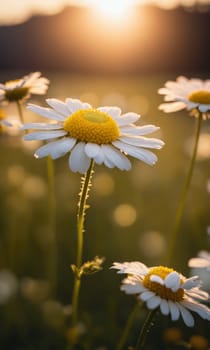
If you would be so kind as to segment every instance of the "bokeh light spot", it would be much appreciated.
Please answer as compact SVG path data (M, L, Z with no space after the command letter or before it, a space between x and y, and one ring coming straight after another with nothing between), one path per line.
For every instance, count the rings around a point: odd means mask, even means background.
M104 172L102 173L96 174L94 179L93 180L93 189L97 195L102 196L109 196L114 190L114 181L112 177L108 174Z
M134 224L137 218L137 214L136 210L132 205L128 204L120 204L114 211L114 219L117 224L122 227L125 227L130 226Z
M149 257L154 258L155 258L161 255L164 251L166 247L166 243L163 237L160 232L154 231L147 231L140 235L139 242L140 249L143 254Z

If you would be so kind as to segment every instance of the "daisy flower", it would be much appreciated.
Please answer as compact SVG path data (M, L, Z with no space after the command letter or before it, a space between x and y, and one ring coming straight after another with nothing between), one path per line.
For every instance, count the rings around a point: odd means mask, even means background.
M188 266L194 268L204 268L208 271L210 271L210 254L208 252L204 251L200 251L197 258L191 258L188 263Z
M202 113L206 113L210 111L210 80L192 79L188 79L185 77L180 76L174 81L167 81L164 87L158 90L159 94L165 95L163 99L167 102L160 105L159 109L167 113L174 112L184 109L191 110L196 109Z
M149 134L159 129L159 128L153 125L136 126L134 123L141 117L138 114L130 112L122 115L119 107L100 107L96 109L92 108L90 104L84 103L77 99L66 98L65 102L55 99L48 99L46 100L50 108L46 108L31 104L27 107L32 111L46 118L52 119L54 123L36 123L26 124L22 129L33 129L37 130L24 136L24 140L54 140L39 148L35 154L35 158L42 158L50 155L52 159L59 158L70 152L69 161L69 167L74 172L85 173L89 169L92 159L97 164L104 164L109 168L117 167L121 170L130 170L131 164L127 156L128 155L143 161L148 164L153 165L157 160L157 156L148 149L161 149L165 142L155 138L147 138L143 135Z
M148 309L153 310L159 307L162 315L171 315L172 321L176 321L181 316L185 324L189 327L194 327L194 319L191 313L191 310L204 319L210 321L210 309L198 302L198 300L207 300L209 297L208 293L200 290L200 280L198 276L194 276L188 279L179 273L172 269L167 267L161 266L150 267L150 268L139 262L126 262L124 263L114 263L111 268L118 270L118 273L128 274L128 276L122 281L121 290L128 294L137 294L139 299L146 303Z
M35 72L16 80L7 81L5 84L0 84L0 103L5 102L9 103L10 102L17 102L29 97L31 94L35 94L40 95L45 94L48 88L49 81L46 77L41 77L41 73L39 72Z

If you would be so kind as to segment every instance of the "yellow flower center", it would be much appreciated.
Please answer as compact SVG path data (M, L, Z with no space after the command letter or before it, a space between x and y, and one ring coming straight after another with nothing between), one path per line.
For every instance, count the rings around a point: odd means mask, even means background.
M67 117L67 118L64 122L64 128L70 135L72 137L80 141L94 143L101 145L102 144L109 144L114 141L118 139L120 134L118 126L116 122L107 114L98 110L94 109L90 109L88 110L79 110L75 112L71 115Z
M152 275L156 275L160 277L164 280L171 272L174 272L174 270L166 267L160 266L152 268L147 272L149 273L145 275L143 282L143 284L146 288L160 296L161 298L169 300L178 302L182 300L184 296L184 291L181 287L175 292L174 292L169 288L168 288L164 285L159 284L158 282L154 282L150 280L150 279ZM181 283L183 282L182 280Z
M30 88L24 87L17 87L15 88L10 90L6 90L5 92L5 96L6 98L9 102L13 102L21 100L28 95L29 89Z
M197 91L193 91L188 97L188 99L192 102L202 104L210 104L210 91L203 90L199 90Z

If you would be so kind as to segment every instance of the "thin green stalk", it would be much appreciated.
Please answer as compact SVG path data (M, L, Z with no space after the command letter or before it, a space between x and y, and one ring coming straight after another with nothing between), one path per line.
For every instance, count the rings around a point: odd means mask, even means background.
M118 344L116 348L116 350L121 350L125 348L125 346L124 348L126 342L132 326L136 317L137 313L139 310L139 303L137 303L133 309L128 319L124 330Z
M77 250L76 267L76 271L74 271L75 276L73 292L72 303L72 326L75 326L77 324L78 316L78 306L79 296L81 281L81 277L80 268L82 264L83 248L84 228L85 214L87 207L86 203L88 198L88 193L90 189L91 182L93 171L94 162L92 159L90 166L87 172L83 178L82 176L81 183L81 190L79 196L78 210L77 217Z
M157 311L157 309L150 311L144 323L142 328L136 345L135 350L140 350L144 349L144 346L146 339L147 336L151 327L153 324L152 322L155 315Z
M57 251L56 227L56 201L55 194L54 173L54 163L51 157L49 155L47 158L47 164L48 186L48 211L49 219L50 241L50 250L48 254L49 254L48 268L49 279L51 284L52 292L55 293L57 285Z
M20 101L18 101L16 102L19 116L20 120L21 123L24 124L24 119L23 115L22 106Z
M183 213L187 195L190 185L192 177L194 167L196 159L197 152L202 120L202 113L199 113L197 120L196 132L195 139L194 147L190 164L186 179L181 195L176 215L174 228L173 228L169 243L168 256L168 264L171 264L171 261L173 257L174 250L178 235L181 221Z

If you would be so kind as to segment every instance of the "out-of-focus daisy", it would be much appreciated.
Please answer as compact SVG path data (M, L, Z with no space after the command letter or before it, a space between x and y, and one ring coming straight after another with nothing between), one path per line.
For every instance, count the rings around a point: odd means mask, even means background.
M0 304L4 304L8 302L16 293L18 289L18 282L16 277L8 270L0 270Z
M150 267L150 268L139 262L126 262L124 263L114 263L112 268L118 270L118 273L128 274L127 278L122 281L121 290L128 294L137 294L139 299L145 302L148 309L153 310L159 307L162 315L171 315L171 320L176 321L181 316L185 324L189 327L194 327L194 319L190 311L194 312L204 319L210 321L210 310L204 305L200 304L197 300L207 300L209 297L208 293L200 290L200 280L198 276L194 276L188 279L179 273L172 269L167 267L161 266Z
M5 84L0 84L0 103L6 102L8 103L21 101L29 97L30 97L31 94L35 94L40 95L45 94L48 88L49 81L46 77L41 77L41 73L39 72L35 72L30 74L16 80L7 81Z
M126 157L129 155L143 161L148 164L153 165L157 160L156 155L147 149L161 149L165 142L155 138L147 138L144 136L160 129L153 125L136 126L134 123L141 117L138 114L130 112L131 113L121 114L121 109L117 107L100 107L94 110L89 103L84 103L77 99L66 98L65 102L55 99L48 99L46 100L50 108L46 108L30 104L28 108L32 111L46 118L52 119L54 123L36 123L26 124L22 129L32 129L39 130L28 134L23 138L26 140L54 140L37 149L34 157L41 158L50 155L52 159L58 158L70 152L69 163L70 169L75 172L85 173L90 167L91 160L98 164L104 163L107 167L112 168L116 167L122 170L130 170L131 166L130 160Z
M208 271L210 271L210 253L209 253L206 251L200 251L197 258L191 258L188 262L188 266L192 268L204 268Z
M185 77L180 76L174 81L167 81L164 87L158 90L159 94L165 95L164 99L166 103L160 104L159 109L167 113L174 112L184 109L191 110L196 109L205 114L203 117L207 117L206 113L210 112L210 80L192 79L188 79Z

